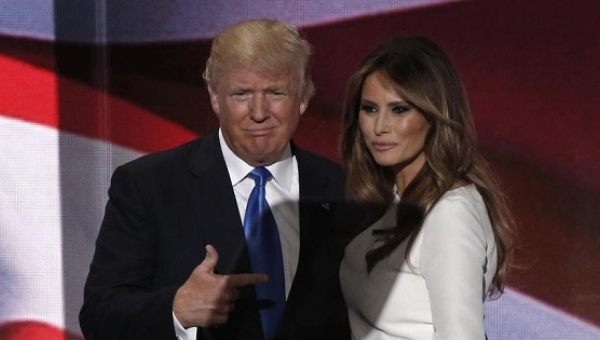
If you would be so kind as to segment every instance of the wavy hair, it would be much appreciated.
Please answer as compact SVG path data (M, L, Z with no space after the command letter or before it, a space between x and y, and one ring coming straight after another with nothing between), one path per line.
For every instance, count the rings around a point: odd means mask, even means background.
M498 267L493 279L491 292L502 292L513 249L514 222L507 205L507 201L486 162L478 152L475 130L471 111L465 91L456 71L447 55L432 41L424 37L395 37L379 47L366 58L348 82L342 118L342 133L340 139L340 151L347 170L347 193L349 198L361 202L382 202L390 204L394 195L395 175L391 168L379 166L369 152L362 136L358 121L363 84L368 76L378 71L385 75L399 95L428 119L431 125L423 150L426 160L425 164L403 192L402 202L410 205L410 209L400 209L398 217L398 224L394 229L382 232L386 235L383 245L368 253L366 258L369 271L380 261L386 257L402 242L408 239L407 256L422 225L423 216L455 183L460 181L474 184L484 200L491 222L497 248Z

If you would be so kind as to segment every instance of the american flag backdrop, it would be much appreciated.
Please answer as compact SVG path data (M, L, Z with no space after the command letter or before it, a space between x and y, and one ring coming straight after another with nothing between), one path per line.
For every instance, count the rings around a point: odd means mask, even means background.
M271 17L299 25L315 49L312 70L317 91L294 138L297 144L335 160L345 82L366 54L386 39L399 34L426 34L447 51L461 74L471 101L481 148L505 188L518 223L519 245L505 295L487 303L486 325L490 339L600 339L600 2L593 0L500 0L496 1L408 0L255 0L251 1L169 0L105 0L85 1L49 0L0 0L0 339L82 339L76 316L82 303L82 290L107 196L110 175L116 166L147 153L169 148L214 130L217 125L201 76L213 36L224 27L246 18Z

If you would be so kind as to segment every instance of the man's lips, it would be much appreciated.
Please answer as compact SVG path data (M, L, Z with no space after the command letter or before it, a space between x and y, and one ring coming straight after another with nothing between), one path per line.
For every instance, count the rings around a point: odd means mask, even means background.
M271 133L275 128L276 127L263 127L259 128L252 128L244 129L245 133L246 133L252 136L263 136Z

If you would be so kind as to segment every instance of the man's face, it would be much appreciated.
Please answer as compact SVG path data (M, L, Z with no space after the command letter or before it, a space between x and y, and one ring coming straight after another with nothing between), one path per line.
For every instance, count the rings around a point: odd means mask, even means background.
M276 161L285 149L297 127L300 116L305 110L308 103L307 99L301 98L297 79L292 72L280 75L268 75L251 69L244 68L227 71L221 76L214 88L209 86L211 104L219 120L225 141L235 154L247 163L253 166L269 165Z

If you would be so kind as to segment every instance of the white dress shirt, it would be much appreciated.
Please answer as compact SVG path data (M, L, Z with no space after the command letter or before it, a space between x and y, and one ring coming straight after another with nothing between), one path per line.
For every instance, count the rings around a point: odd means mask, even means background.
M298 263L300 243L299 234L300 230L299 223L299 183L298 164L295 156L291 152L289 144L280 158L273 164L266 167L274 177L267 182L265 189L266 198L277 224L282 249L286 294L288 295L295 275ZM228 170L235 196L241 220L243 223L248 199L256 182L247 176L254 168L235 155L226 143L219 128L219 140L223 156ZM197 327L184 329L173 314L174 321L177 338L183 340L191 340L196 339Z

